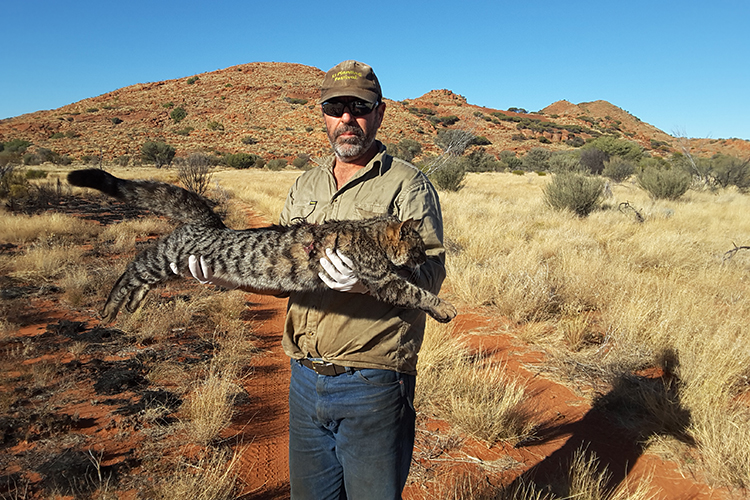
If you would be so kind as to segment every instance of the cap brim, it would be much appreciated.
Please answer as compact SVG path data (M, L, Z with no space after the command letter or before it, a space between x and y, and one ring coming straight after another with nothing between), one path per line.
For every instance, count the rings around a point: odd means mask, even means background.
M318 102L319 105L328 100L339 97L355 97L371 103L375 103L379 101L380 97L377 93L363 89L351 88L340 88L336 89L330 89L321 93L321 97Z

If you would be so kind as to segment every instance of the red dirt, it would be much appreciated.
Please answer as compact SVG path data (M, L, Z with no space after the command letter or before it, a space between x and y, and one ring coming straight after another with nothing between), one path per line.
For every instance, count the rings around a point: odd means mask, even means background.
M71 340L92 332L97 323L91 311L73 311L54 298L31 296L25 303L26 326L0 339L1 401L15 401L0 418L0 497L12 496L14 485L29 484L29 498L42 498L53 488L75 483L83 494L92 490L83 483L93 480L85 450L118 480L117 499L146 498L157 469L143 472L149 449L155 444L140 429L145 425L134 406L147 399L138 366L129 363L148 353L151 346L133 346L112 350L110 337L90 340L94 349L78 356L71 353ZM515 446L502 442L489 446L468 438L455 438L448 424L419 414L417 445L411 477L404 496L408 500L441 498L440 488L463 474L477 485L505 485L534 478L552 483L581 446L595 453L612 474L611 487L626 481L631 485L652 473L651 486L657 499L730 498L728 490L710 487L691 476L689 466L664 460L643 450L641 434L634 434L616 425L612 417L623 404L614 388L592 405L570 389L541 375L542 353L518 340L507 320L464 309L455 320L457 335L464 335L471 346L486 353L526 380L537 420L547 423L539 429L538 439ZM238 405L232 426L223 434L241 457L241 498L261 500L288 499L287 437L289 362L280 345L286 302L278 298L248 294L247 319L263 353L254 359L252 372L243 385L250 398ZM43 382L32 383L43 374L44 366L54 367L53 380L71 379L52 395L45 392ZM116 367L123 376L121 386L108 392L92 382L106 370L113 374ZM190 338L175 338L174 348L190 358ZM188 455L200 454L200 450L184 446L176 452ZM17 360L24 349L32 353L19 364ZM64 329L78 321L82 322L74 333ZM199 286L193 283L180 282L179 289ZM175 356L174 352L154 352L154 356ZM659 382L658 373L649 375Z

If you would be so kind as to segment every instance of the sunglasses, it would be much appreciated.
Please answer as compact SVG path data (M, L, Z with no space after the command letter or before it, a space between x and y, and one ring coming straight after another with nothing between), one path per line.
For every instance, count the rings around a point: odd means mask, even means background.
M360 100L354 100L352 101L326 101L322 103L322 110L324 114L334 117L341 117L344 112L344 108L348 109L350 114L355 117L359 117L364 116L372 112L379 104L379 102L372 103Z

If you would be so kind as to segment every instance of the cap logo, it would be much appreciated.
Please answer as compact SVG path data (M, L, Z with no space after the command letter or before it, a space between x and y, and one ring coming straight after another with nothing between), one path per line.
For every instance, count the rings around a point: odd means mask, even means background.
M360 72L349 70L342 70L332 75L333 81L351 80L355 80L362 77L362 73Z

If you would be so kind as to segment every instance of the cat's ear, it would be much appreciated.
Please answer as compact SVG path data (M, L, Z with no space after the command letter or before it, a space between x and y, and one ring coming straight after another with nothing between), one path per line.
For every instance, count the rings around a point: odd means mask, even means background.
M421 220L415 220L411 218L407 220L400 223L399 229L401 235L408 231L416 231L420 224L421 224Z

